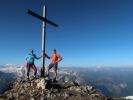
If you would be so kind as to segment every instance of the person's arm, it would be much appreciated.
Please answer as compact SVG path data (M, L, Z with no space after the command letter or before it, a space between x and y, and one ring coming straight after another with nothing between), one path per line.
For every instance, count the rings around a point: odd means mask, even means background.
M38 57L34 54L35 59L39 59L43 57L42 56Z
M49 59L51 58L45 53L45 57Z
M59 54L58 57L57 63L61 61L62 59L62 58Z
M24 61L25 60L27 62L28 62L27 59L29 57L25 57Z
M34 54L35 59L39 59L43 57L42 56L38 57L35 55ZM51 58L46 54L45 53L45 57L49 59Z

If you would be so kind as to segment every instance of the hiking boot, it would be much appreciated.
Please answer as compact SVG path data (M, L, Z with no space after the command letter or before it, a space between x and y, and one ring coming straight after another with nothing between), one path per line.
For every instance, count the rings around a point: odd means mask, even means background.
M35 77L34 75L34 79L37 79L36 75Z
M27 81L31 80L29 79L31 78L27 77Z
M58 82L55 77L53 80L53 83L57 83Z

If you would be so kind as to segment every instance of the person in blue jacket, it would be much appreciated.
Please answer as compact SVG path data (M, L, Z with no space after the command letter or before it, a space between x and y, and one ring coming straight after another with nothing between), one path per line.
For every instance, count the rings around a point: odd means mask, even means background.
M31 49L28 55L29 56L26 56L25 60L27 64L26 63L27 73L27 79L29 79L29 75L31 67L34 71L34 77L36 78L37 73L37 69L34 63L35 59L39 59L43 56L38 57L35 55L33 50Z

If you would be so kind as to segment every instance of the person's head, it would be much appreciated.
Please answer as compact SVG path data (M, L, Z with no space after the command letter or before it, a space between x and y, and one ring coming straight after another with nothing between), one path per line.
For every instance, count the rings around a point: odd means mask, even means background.
M32 54L34 53L33 49L31 49L29 53Z
M56 53L56 49L54 47L53 52L54 53Z

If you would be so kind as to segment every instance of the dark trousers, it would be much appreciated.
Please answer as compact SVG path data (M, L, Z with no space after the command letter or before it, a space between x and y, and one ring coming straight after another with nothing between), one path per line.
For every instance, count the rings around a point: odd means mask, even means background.
M30 69L31 67L34 71L34 76L36 76L37 72L37 70L35 64L26 63L28 64L26 65L27 71L27 77L29 77Z
M49 76L49 71L52 67L54 70L54 79L55 81L57 77L57 73L58 63L57 64L51 63L50 63L48 67L48 78Z
M54 71L57 71L58 65L59 64L50 63L48 67L48 71L52 68L54 68Z

